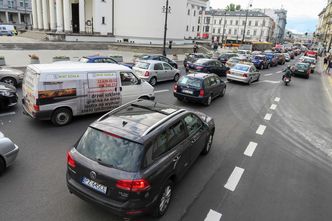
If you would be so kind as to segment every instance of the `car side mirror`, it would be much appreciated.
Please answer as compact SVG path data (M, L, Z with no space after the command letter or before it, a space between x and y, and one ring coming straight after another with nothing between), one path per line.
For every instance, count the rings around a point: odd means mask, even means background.
M138 84L139 86L142 82L142 78L141 80L139 77L137 85Z

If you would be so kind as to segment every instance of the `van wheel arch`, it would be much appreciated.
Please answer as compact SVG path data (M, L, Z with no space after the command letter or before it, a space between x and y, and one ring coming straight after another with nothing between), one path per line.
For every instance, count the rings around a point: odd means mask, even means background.
M64 126L70 123L73 117L73 110L69 107L58 107L60 108L56 108L53 112L51 118L52 123L57 126Z

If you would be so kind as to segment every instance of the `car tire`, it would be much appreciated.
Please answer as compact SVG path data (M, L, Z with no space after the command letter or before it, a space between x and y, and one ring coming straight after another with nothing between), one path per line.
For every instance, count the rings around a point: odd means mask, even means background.
M0 155L0 175L5 171L6 167L6 165L4 160Z
M224 97L226 90L226 85L222 90L220 94L220 97Z
M262 70L264 69L264 65L262 64L261 64L259 69Z
M259 75L256 81L258 82L260 79L260 75Z
M177 82L179 80L180 76L178 73L174 76L174 81Z
M1 81L5 83L16 87L17 86L17 82L16 79L15 79L11 77L6 77L1 80Z
M157 82L157 78L156 77L152 77L149 82L151 86L156 86Z
M210 95L207 100L205 104L206 106L210 106L212 102L212 95Z
M156 204L153 210L152 215L152 216L156 218L161 217L165 214L168 208L171 201L172 194L173 188L173 182L170 180L168 180L163 186L158 197L157 203Z
M207 141L204 148L201 153L203 155L207 155L210 151L212 146L213 138L213 133L210 133Z
M67 108L57 108L53 113L51 119L52 123L56 126L64 126L70 123L72 119L73 115L71 110Z
M249 79L247 84L250 86L252 82L252 78Z

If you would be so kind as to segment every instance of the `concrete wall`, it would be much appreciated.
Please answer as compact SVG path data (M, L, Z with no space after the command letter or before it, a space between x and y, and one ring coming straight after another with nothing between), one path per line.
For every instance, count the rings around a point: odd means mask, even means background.
M103 35L107 35L108 33L112 33L112 1L110 0L103 2L102 1L94 2L93 6L94 16L94 31L97 32L98 32ZM102 24L102 17L106 18L105 19L105 24ZM128 21L129 23L131 22L129 21ZM93 1L95 0L90 0Z

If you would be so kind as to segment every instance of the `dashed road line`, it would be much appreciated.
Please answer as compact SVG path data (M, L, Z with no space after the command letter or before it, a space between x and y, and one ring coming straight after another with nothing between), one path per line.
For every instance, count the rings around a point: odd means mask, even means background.
M14 115L17 113L15 112L8 112L10 113L6 113L0 114L0 117L11 116L9 115Z
M272 114L267 113L264 118L264 120L268 120L267 121L271 120Z
M256 134L263 135L265 131L266 127L265 125L260 125L256 131Z
M222 214L215 211L211 209L210 210L205 219L203 220L206 221L219 221L222 215Z
M269 74L265 74L264 76L270 76L274 74L271 73L267 73Z
M277 107L277 105L276 104L272 104L270 107L271 110L275 110Z
M278 98L277 96L274 100L275 102L279 102L280 100L279 96Z
M278 73L282 73L282 71L277 71L279 72L275 72Z
M169 92L169 90L165 89L167 90L162 90L154 91L155 94L160 93Z
M247 147L244 153L244 155L251 157L253 154L258 144L254 142L250 142Z
M227 182L227 183L223 186L227 189L231 191L234 191L236 188L240 180L243 173L244 173L244 169L243 168L235 167L235 168L229 178Z

